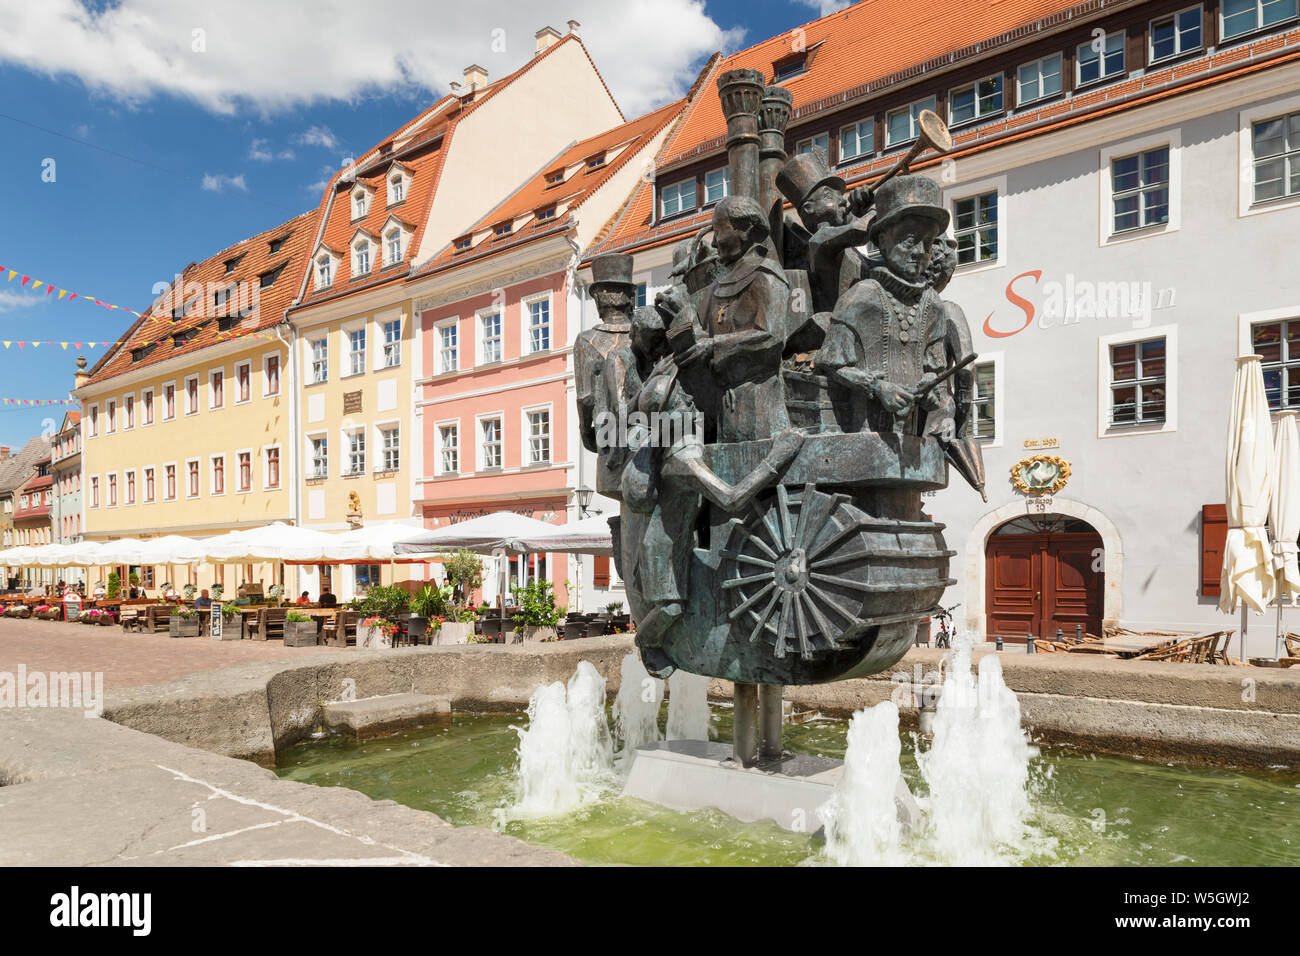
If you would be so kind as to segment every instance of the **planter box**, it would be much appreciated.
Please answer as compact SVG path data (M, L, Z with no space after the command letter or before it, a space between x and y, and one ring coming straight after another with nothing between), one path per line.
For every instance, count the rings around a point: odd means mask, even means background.
M97 618L96 623L101 626L110 626L116 623L112 614L102 614Z
M198 617L186 619L171 615L169 619L169 635L173 638L195 638L199 637L200 621Z
M300 622L285 621L284 626L283 643L287 647L316 646L319 642L318 630L316 621Z
M435 633L433 637L433 643L441 645L467 644L474 631L474 626L473 622L462 623L458 622L444 622Z
M356 631L357 637L356 645L357 649L374 648L384 648L391 647L391 639L379 628L370 628L358 623Z
M521 630L523 642L528 642L551 641L556 640L557 634L556 628L552 627L546 627L524 626Z
M221 624L220 637L214 637L209 633L209 637L214 640L229 641L237 641L243 639L243 615L233 615L228 617L224 615L218 615Z

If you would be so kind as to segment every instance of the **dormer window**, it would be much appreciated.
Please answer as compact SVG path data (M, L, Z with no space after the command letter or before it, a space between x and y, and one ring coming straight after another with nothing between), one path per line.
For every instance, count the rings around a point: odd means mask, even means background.
M541 209L536 212L536 222L540 224L554 220L556 215L556 207L552 205Z
M333 280L333 259L327 252L315 258L315 289L321 289L329 287Z
M155 349L155 343L150 344L133 349L131 354L133 363L139 362L149 355Z
M802 54L795 57L785 59L774 64L773 83L781 83L807 71L807 54Z
M508 236L512 233L513 227L512 221L504 221L493 226L493 236L499 238Z
M403 257L403 243L402 232L398 227L394 226L386 232L384 237L385 265L392 265L400 262Z
M454 245L455 250L458 252L468 251L472 245L472 238L469 236L464 236L455 240Z
M363 218L367 215L370 207L370 201L372 190L363 185L359 185L351 192L352 212L351 218L355 220Z
M605 165L606 155L603 151L590 157L586 161L586 166L589 170L599 168Z
M280 251L288 237L288 235L269 241L269 254L274 255Z
M387 181L387 204L391 205L405 201L409 188L411 176L409 170L399 164L395 164L388 174Z
M259 287L264 289L270 287L282 272L288 263L286 262L269 271L259 274Z
M546 174L546 183L548 187L558 185L564 182L565 177L565 173L564 169L559 169Z
M243 257L243 255L224 261L225 270L225 274L229 274L233 272Z
M372 242L367 238L363 237L356 240L352 247L352 276L358 276L368 274L372 268Z

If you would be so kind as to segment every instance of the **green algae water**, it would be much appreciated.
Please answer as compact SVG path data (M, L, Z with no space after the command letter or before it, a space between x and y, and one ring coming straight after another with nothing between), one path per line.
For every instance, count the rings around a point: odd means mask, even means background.
M594 801L562 815L503 820L499 811L513 803L519 737L512 727L525 725L527 717L520 715L455 715L449 723L364 742L335 738L301 744L280 755L279 776L300 782L345 787L435 813L452 824L496 827L531 844L558 849L588 864L731 866L819 865L824 862L820 845L810 835L788 832L771 823L741 823L717 811L679 812L620 796L615 781ZM1031 764L1032 813L1027 838L1004 852L1005 863L1027 865L1300 865L1300 773L1287 770L1256 772L1193 769L1056 748L1042 748ZM824 719L785 728L785 745L790 750L839 758L844 757L847 723ZM917 767L915 735L902 735L902 772L923 806L927 790ZM718 740L731 740L730 710L715 706L711 720ZM916 864L943 864L921 837L909 849Z

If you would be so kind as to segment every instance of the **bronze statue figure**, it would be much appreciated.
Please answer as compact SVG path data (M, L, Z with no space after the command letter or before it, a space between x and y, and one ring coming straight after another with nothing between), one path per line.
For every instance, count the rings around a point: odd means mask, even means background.
M607 360L611 353L628 344L635 296L632 256L615 254L601 257L593 262L590 294L595 302L600 320L597 325L580 333L574 344L574 360L579 431L584 447L597 453L597 492L617 498L623 455L621 448L598 442L598 425L610 416L618 418L620 410L615 400L624 393L622 378L623 366L616 363L607 369Z

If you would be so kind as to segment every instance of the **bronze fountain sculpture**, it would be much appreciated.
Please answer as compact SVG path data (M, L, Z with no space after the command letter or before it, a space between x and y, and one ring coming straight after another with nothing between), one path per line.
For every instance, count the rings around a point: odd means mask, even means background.
M983 467L978 444L966 434L971 398L971 336L960 307L940 297L954 263L939 186L907 168L925 148L950 149L947 129L933 112L923 114L918 142L884 178L850 192L818 151L788 159L784 147L792 96L755 70L739 69L717 79L727 130L731 194L715 205L711 224L676 250L670 287L632 314L631 256L611 255L593 259L593 291L602 324L581 334L575 352L581 435L598 457L598 491L622 501L621 516L611 520L617 566L626 586L642 658L651 673L665 677L676 668L736 682L735 759L743 765L780 758L781 687L875 674L898 662L952 580L942 527L922 511L922 493L946 487L949 461L982 494ZM858 251L871 242L880 258Z

